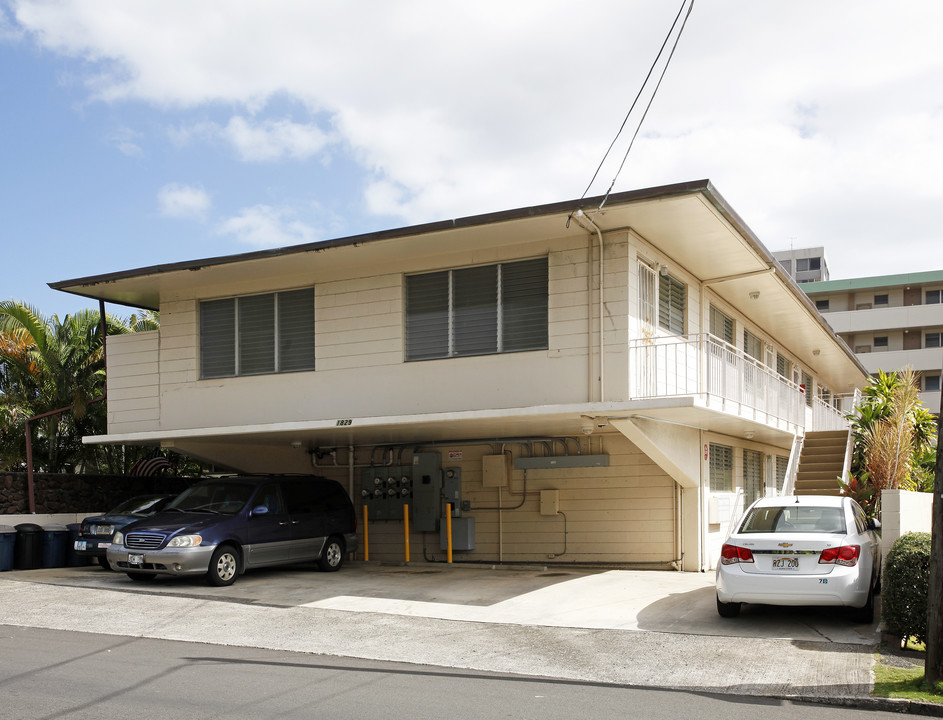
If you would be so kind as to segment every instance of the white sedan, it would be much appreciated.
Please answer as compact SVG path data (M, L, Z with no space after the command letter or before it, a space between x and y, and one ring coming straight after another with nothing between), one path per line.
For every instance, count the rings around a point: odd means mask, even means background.
M877 520L869 521L858 503L847 497L802 495L762 498L749 507L724 545L716 571L717 612L724 617L737 617L742 603L796 606L815 605L849 607L851 619L861 622L873 622L874 595L879 592L881 563L880 540L876 532L881 527Z

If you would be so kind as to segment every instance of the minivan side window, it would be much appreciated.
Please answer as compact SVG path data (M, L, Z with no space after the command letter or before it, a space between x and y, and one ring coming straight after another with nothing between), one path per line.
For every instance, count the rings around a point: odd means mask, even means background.
M260 487L255 497L253 504L254 507L263 506L267 507L270 514L284 514L285 510L278 483L268 483Z
M289 513L293 514L312 513L320 513L326 509L323 499L323 486L314 483L298 482L289 482L284 484L286 499Z

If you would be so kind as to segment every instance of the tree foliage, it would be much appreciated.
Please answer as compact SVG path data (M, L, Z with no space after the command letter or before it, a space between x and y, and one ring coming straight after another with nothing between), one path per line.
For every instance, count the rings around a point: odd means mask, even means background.
M153 448L82 444L82 436L100 435L106 432L107 410L105 401L105 363L100 312L85 309L73 315L45 317L33 307L17 301L1 301L0 306L0 469L26 469L25 425L26 419L50 413L31 422L33 468L51 472L73 472L127 474L133 463L152 452ZM157 312L146 311L125 320L106 313L104 323L108 336L158 329L160 320ZM188 472L200 470L183 457L173 459Z
M855 442L851 472L858 491L869 485L876 497L883 489L899 489L923 491L931 491L936 451L932 444L937 423L931 412L920 403L917 379L912 369L907 368L900 371L887 373L880 371L863 390L861 401L850 418Z

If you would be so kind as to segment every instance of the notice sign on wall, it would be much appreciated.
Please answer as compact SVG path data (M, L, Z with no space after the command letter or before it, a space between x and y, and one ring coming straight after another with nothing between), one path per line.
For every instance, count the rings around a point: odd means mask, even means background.
M451 462L458 462L462 461L463 457L463 451L459 450L450 450L448 453L448 460Z

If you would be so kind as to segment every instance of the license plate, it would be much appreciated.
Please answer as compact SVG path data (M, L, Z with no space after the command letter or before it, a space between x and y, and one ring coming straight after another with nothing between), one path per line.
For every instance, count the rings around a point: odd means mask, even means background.
M774 569L781 570L799 570L799 557L782 557L774 560L772 565Z
M128 559L129 565L144 565L144 554L129 554Z
M82 541L76 540L74 544L74 549L76 550L83 551L87 549L87 545L86 541Z

